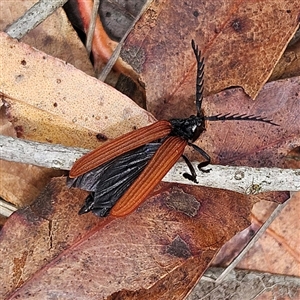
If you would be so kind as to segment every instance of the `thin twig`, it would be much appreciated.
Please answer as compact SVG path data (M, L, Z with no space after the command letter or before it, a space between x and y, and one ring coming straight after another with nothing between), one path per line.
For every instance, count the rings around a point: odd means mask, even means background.
M150 4L151 4L152 0L147 0L143 7L137 16L120 41L114 51L108 62L104 68L101 73L98 77L98 79L104 82L106 78L115 64L120 55L121 49L123 45L125 40L137 22L141 17Z
M192 164L196 171L197 175L198 184L186 180L182 178L182 173L188 173L189 171L185 163L179 162L174 165L174 166L163 179L163 181L181 183L225 189L234 191L248 195L271 191L300 191L300 169L263 168L255 168L243 166L232 166L210 165L207 168L211 169L209 173L205 173L198 169L199 162L193 162Z
M4 31L13 38L20 39L24 36L30 31L36 27L57 10L58 8L63 6L68 0L55 0L57 1L51 0L52 1L45 0L41 0L35 4L22 16L11 25Z
M255 194L267 191L296 191L300 190L300 170L296 169L264 168L238 167L211 165L208 167L211 169L209 173L203 173L197 168L198 162L192 163L197 171L198 185L225 189L247 194ZM4 136L0 136L0 159L31 164L44 167L69 170L76 159L90 151L85 149L67 147L59 145L40 143ZM178 162L164 178L163 181L194 185L196 184L182 177L182 174L189 171L186 164Z
M20 162L33 165L50 168L55 168L65 170L69 170L77 158L90 151L85 149L77 148L66 147L61 145L42 143L19 139L14 138L0 135L0 158L9 161Z
M96 23L97 16L98 14L98 10L100 2L100 0L94 0L92 13L88 30L86 44L86 49L89 55L90 55L92 46L92 42L93 40Z

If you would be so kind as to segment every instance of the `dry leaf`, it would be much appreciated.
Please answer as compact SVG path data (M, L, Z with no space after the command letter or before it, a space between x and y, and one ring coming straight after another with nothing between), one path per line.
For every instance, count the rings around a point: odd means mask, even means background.
M101 1L98 12L100 16L101 21L102 21L106 31L114 40L120 41L134 21L136 17L140 12L147 0L138 0L140 1L132 0L127 0L125 1Z
M86 193L65 189L64 179L54 179L41 196L32 206L13 215L6 224L0 237L3 254L8 258L3 264L4 295L10 294L11 298L24 298L30 295L32 299L41 299L49 296L91 299L103 296L153 299L153 295L160 299L176 299L183 298L205 269L221 245L233 235L247 226L252 201L243 195L217 190L189 187L175 188L171 185L163 185L157 188L156 194L131 215L123 219L98 221L91 214L80 218L75 214L85 198ZM1 36L5 55L11 51L13 57L9 62L13 69L7 72L7 79L0 82L1 91L7 96L7 110L15 119L15 125L21 124L22 137L38 139L92 147L97 143L93 140L98 127L98 132L114 137L152 120L150 115L144 114L124 97L107 87L52 58ZM251 165L272 165L271 159L277 158L274 164L284 163L284 155L291 145L299 144L299 124L287 126L287 118L283 120L283 129L272 128L267 124L261 126L245 124L231 125L230 130L221 123L217 124L216 135L203 148L213 155L215 161L241 161ZM185 54L179 48L173 72L175 85L167 86L168 76L166 65L151 64L156 55L165 58L163 43L157 43L149 48L150 55L141 56L147 59L147 70L159 80L165 77L166 81L147 83L153 91L166 91L166 101L171 102L179 95L181 113L186 115L186 108L191 107L194 98L195 64L189 44L190 37L188 42L179 44L186 48ZM207 112L219 113L218 109L237 108L239 97L244 94L238 89L221 93L212 102L205 98ZM249 99L243 95L244 107L251 112L276 112L276 120L280 115L281 109L287 102L276 108L279 98L274 102L255 107ZM290 86L299 85L297 80L288 84L290 93L286 97L293 115L298 116L298 97ZM162 9L161 14L150 16L153 33L160 27L154 22L165 16ZM32 130L37 123L47 127L35 134ZM237 128L242 133L234 139L229 137ZM78 129L84 133L74 142L65 133L76 139ZM159 108L161 116L170 112L163 106ZM102 106L100 115L95 116L98 108L94 101ZM282 146L276 157L276 140ZM256 155L265 155L271 161L258 159ZM180 55L188 55L191 60L179 60ZM224 98L234 100L225 105ZM28 238L15 243L20 236ZM79 87L79 96L73 91ZM82 145L82 139L88 140L86 144ZM182 31L186 29L179 21ZM173 30L172 26L166 22L169 29ZM24 117L29 114L29 123ZM181 81L178 91L178 77ZM88 95L88 101L81 100ZM265 82L260 78L260 86ZM208 138L206 134L200 142ZM216 51L209 48L210 54ZM169 51L166 56L173 56ZM41 242L37 248L36 241ZM176 95L174 99L168 95ZM168 36L165 32L161 37Z
M0 191L0 197L13 204L19 208L32 203L52 177L56 176L60 176L64 173L60 170L48 169L20 163L17 163L0 160L0 176L1 180ZM4 107L1 104L0 113L0 134L8 136L17 137L18 128L14 128L13 124L9 121Z
M60 170L56 170L38 167L30 165L18 163L3 161L1 159L0 168L1 184L0 193L0 197L13 204L18 208L23 207L32 203L52 177L60 176L64 173Z
M37 27L26 35L22 40L24 42L51 55L55 56L68 62L90 75L94 75L94 71L84 47L68 21L63 10L59 9ZM31 203L38 195L48 182L51 177L63 175L61 171L48 169L24 164L1 161L0 168L1 183L0 196L18 207L22 207ZM15 2L7 1L3 2L1 6L1 22L0 29L3 30L21 16L32 6L37 2L35 1L34 0L18 1L17 6ZM2 121L7 120L2 124L0 129L2 133L10 136L23 135L23 130L22 121L17 124L15 122L18 117L8 111L5 112L10 116L14 124L10 123L5 116L1 116ZM2 54L0 65L5 66L5 70L9 70L7 56ZM36 134L37 135L42 131L47 132L48 129L45 123L45 126L39 125ZM7 82L7 78L2 77L5 74L1 73L1 88L4 81ZM36 112L34 120L38 120L38 112ZM13 128L8 134L6 128ZM35 82L40 81L41 77L37 77ZM30 129L34 130L34 124ZM33 134L29 135L34 139ZM0 110L4 113L4 108ZM47 139L50 143L51 138ZM27 135L26 138L31 138ZM24 58L17 58L22 60Z
M299 117L300 111L300 95L299 91L300 77L296 77L290 79L282 80L266 84L257 97L257 101L253 102L240 88L230 89L204 99L204 107L206 115L210 115L230 113L241 113L259 115L273 119L279 126L273 126L256 122L210 122L207 126L207 131L200 136L196 143L210 153L212 158L212 162L216 164L243 165L258 167L277 167L286 168L288 160L291 164L291 158L288 153L293 149L300 146L300 122Z
M165 111L173 108L182 105L182 99L187 99L194 94L194 89L196 63L190 45L191 40L195 39L205 58L205 94L211 94L232 86L240 86L254 99L267 80L289 41L298 27L300 5L299 1L281 0L255 1L238 1L234 0L221 3L217 1L208 1L204 2L194 1L185 2L177 1L154 1L129 35L121 56L139 73L145 86L149 110L159 119L166 118Z
M282 274L296 276L300 277L300 253L299 249L300 239L299 231L300 225L299 213L300 214L299 204L300 192L294 194L290 202L267 230L257 243L253 246L245 257L237 267L244 269L249 269L258 270L264 272ZM259 202L254 206L252 214L253 223L256 228L259 227L269 214L273 211L274 207L270 202Z
M296 276L300 277L300 255L298 247L300 242L299 227L300 223L299 218L300 209L298 204L299 198L299 191L293 195L291 200L281 213L272 223L260 239L256 242L243 259L238 265L237 268L252 270L269 273ZM219 266L227 266L234 259L253 236L260 227L267 219L276 207L276 204L266 201L260 201L254 205L252 212L252 225L238 234L226 244L222 248L214 260L214 265Z
M94 71L84 46L69 22L63 10L64 9L58 9L42 23L23 37L21 41L34 47L48 54L61 59L73 65L77 68L92 76L94 75ZM34 0L24 0L17 3L10 1L2 1L1 10L1 20L0 30L4 30L9 24L11 24L20 17L31 7L37 2Z
M3 228L1 236L1 257L7 257L1 263L2 297L13 299L28 297L29 294L32 299L42 299L48 296L78 299L97 299L111 295L127 296L132 299L138 298L153 299L181 299L195 283L221 245L233 235L249 224L247 218L252 204L247 197L236 193L213 189L197 188L188 186L176 187L169 186L169 190L161 189L135 212L124 218L115 219L111 218L99 219L91 215L78 216L77 212L86 196L85 192L66 188L64 179L53 179L34 204L12 215Z
M272 299L289 300L298 300L300 296L300 284L298 278L289 276L276 275L244 270L238 270L236 269L231 271L227 277L220 283L216 283L203 279L199 283L186 299L187 300L200 300L223 299L268 300ZM208 275L214 278L218 278L224 270L221 268L210 268Z
M19 43L2 34L0 38L1 44L1 63L7 66L0 75L0 91L4 96L8 114L15 127L19 128L20 134L23 138L46 142L59 143L67 145L91 148L98 146L99 142L96 136L97 132L103 134L109 138L113 138L133 129L148 124L153 118L136 105L128 98L109 86L83 73L72 66L36 50L23 43Z

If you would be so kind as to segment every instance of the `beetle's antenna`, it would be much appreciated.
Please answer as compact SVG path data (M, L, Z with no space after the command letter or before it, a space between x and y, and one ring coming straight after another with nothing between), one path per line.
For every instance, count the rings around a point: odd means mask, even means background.
M194 40L192 40L191 44L196 57L197 63L197 69L196 88L196 101L197 115L200 116L201 114L201 109L203 97L203 91L204 79L203 81L204 73L204 60L203 56L201 59L201 51L199 51L198 46L199 45L196 45Z
M280 126L279 125L273 122L272 119L268 119L265 117L257 116L253 115L239 114L232 114L228 113L223 115L221 114L220 114L213 116L204 116L205 120L212 121L224 121L228 120L247 121L257 121L271 124L276 126Z

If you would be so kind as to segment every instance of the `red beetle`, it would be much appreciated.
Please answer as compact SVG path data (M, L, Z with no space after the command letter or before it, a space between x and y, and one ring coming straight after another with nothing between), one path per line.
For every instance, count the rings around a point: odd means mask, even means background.
M69 174L68 185L91 191L79 213L80 214L91 211L101 218L109 214L118 217L124 216L132 212L141 204L182 155L190 170L191 174L185 173L184 177L197 183L196 173L188 158L183 155L184 150L187 145L191 146L204 157L205 161L198 165L199 169L205 172L202 168L210 164L210 156L203 150L193 143L205 129L205 120L213 121L230 120L258 121L276 125L272 120L258 116L233 114L205 116L201 108L203 97L203 85L204 61L198 48L192 39L192 47L197 60L196 101L197 115L184 119L172 119L168 121L163 120L126 134L104 144L100 147L85 155L75 162Z

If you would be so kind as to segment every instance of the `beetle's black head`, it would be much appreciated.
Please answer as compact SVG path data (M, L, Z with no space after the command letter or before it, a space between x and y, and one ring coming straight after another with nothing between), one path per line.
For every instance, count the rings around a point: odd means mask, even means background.
M189 142L194 142L200 135L204 130L205 132L205 121L204 116L202 111L196 116L193 115L188 118L184 119L172 119L168 122L170 122L172 126L172 130L170 134L174 136L178 136L184 139Z

